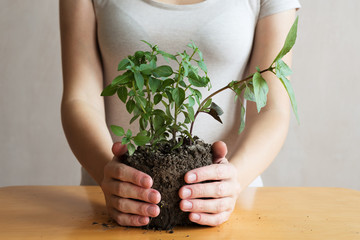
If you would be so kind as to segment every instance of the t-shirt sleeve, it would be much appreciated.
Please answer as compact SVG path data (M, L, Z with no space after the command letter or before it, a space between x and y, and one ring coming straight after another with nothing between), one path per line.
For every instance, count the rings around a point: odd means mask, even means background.
M260 0L261 4L260 6L260 10L259 19L263 18L267 16L271 15L284 11L292 9L294 9L295 8L297 10L302 7L301 6L298 0Z

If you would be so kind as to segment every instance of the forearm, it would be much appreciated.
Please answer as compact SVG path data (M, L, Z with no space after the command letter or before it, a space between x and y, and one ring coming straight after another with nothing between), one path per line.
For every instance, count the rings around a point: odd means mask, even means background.
M247 102L245 129L239 137L240 139L238 148L230 161L235 165L238 170L239 181L242 189L246 188L249 184L269 166L279 152L285 140L288 131L290 116L290 103L288 95L284 87L280 81L274 74L268 72L262 74L268 85L269 89L266 106L261 109L260 113L257 113L257 109L254 102ZM295 18L295 10L291 9L280 13L268 16L259 20L256 29L254 44L252 53L249 64L247 73L252 73L257 66L261 69L265 69L270 66L282 47L286 38L288 32ZM283 59L291 67L291 50Z
M247 119L246 126L240 137L240 143L235 153L230 161L238 170L239 181L241 185L241 189L245 188L259 175L268 167L278 154L286 138L289 124L289 112L276 110L269 110L267 111L261 111L258 116Z
M111 151L112 140L106 125L104 116L89 104L82 100L73 100L69 101L63 101L61 108L62 122L65 134L69 144L74 154L83 167L84 167L99 185L101 183L104 174L103 171L105 165L112 159L113 155Z

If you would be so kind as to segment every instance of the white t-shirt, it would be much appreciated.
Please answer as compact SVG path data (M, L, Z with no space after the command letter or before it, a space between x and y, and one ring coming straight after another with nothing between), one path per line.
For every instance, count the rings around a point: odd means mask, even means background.
M96 16L98 41L103 63L104 86L108 85L116 76L120 74L117 70L117 66L120 60L138 50L148 51L149 47L139 40L145 40L153 44L157 44L161 50L174 54L181 52L185 49L187 44L194 41L203 54L213 88L209 91L205 88L200 90L204 98L214 91L225 86L232 80L238 80L242 78L250 56L253 44L255 29L258 20L264 17L287 10L300 7L298 0L206 0L199 3L188 5L174 5L162 3L152 0L93 0ZM206 114L199 114L194 125L193 134L210 143L221 140L227 144L228 150L227 158L230 160L238 145L238 131L240 124L240 107L239 102L234 102L234 94L231 90L213 97L213 101L223 109L224 113L221 117L223 125L216 121ZM126 110L125 105L116 96L105 98L106 119L108 126L116 125L131 129L133 133L138 133L137 122L129 125L132 116ZM83 176L82 184L90 184L88 177ZM254 183L259 183L255 186L262 185L261 179L257 179ZM119 141L120 139L112 135L114 141ZM169 63L164 61L157 66Z

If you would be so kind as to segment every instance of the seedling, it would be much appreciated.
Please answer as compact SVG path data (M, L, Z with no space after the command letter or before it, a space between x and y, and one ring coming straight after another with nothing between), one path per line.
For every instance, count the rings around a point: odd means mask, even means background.
M151 49L147 51L138 51L120 61L117 69L122 73L114 79L111 84L106 87L100 95L105 96L110 96L117 94L119 98L126 106L127 111L133 115L130 124L138 120L140 132L133 134L129 128L126 132L123 127L112 125L111 130L116 135L122 137L121 144L127 144L129 155L133 154L137 146L149 144L155 149L157 143L172 141L174 150L183 144L185 138L190 138L190 144L193 140L192 130L196 119L199 113L207 113L222 124L221 116L223 112L219 106L212 101L212 97L227 89L235 92L235 99L239 99L241 103L241 122L239 133L243 131L245 124L244 118L245 111L242 94L246 100L256 102L258 113L266 104L267 100L268 86L261 74L271 71L281 81L289 96L293 110L298 121L297 106L293 90L287 77L292 74L291 69L282 59L292 48L295 43L297 32L298 19L297 17L288 34L283 47L270 66L262 70L257 67L255 73L241 80L232 81L222 88L214 92L202 101L202 95L198 88L207 87L210 91L211 83L207 73L207 69L202 53L193 41L189 45L190 53L185 50L174 55L160 50L157 45L153 45L143 40ZM158 56L161 56L168 62L174 61L178 64L176 70L168 65L157 66ZM178 118L182 115L182 121Z

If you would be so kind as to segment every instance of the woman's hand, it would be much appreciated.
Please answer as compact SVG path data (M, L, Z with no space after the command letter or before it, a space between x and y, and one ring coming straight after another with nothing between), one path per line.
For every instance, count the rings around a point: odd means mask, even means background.
M120 225L125 226L141 226L149 224L149 217L156 217L160 213L160 209L156 204L160 202L161 198L160 193L156 190L151 188L153 182L152 178L148 175L124 164L119 161L119 157L124 154L127 150L126 146L119 143L115 143L112 148L114 158L104 167L104 178L101 184L101 187L104 193L108 212L111 217ZM136 201L132 199L140 200L145 202Z
M180 208L186 212L190 212L189 219L194 222L202 225L217 226L228 220L234 208L237 197L240 191L240 185L237 179L237 170L225 157L227 150L226 143L218 141L212 145L214 158L213 161L214 164L192 170L186 173L185 178L186 183L193 184L183 186L179 191L179 195L182 200L180 203ZM199 183L208 180L219 180L211 183ZM209 199L198 199L200 198L211 198Z

